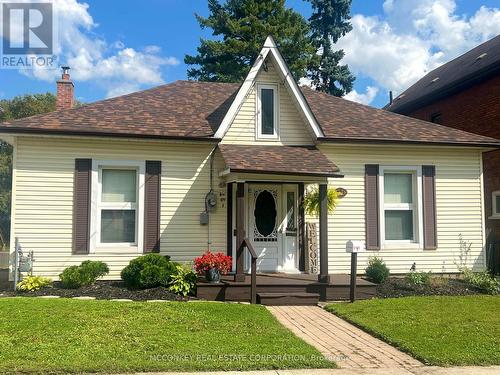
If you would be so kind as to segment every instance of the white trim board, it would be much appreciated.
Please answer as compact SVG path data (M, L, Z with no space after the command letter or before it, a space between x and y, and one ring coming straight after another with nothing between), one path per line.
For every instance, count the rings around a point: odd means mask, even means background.
M276 44L272 37L268 36L261 51L240 88L236 96L217 131L213 137L222 139L228 130L244 100L255 83L256 78L264 62L269 54L274 58L279 69L284 78L284 84L291 92L298 104L303 115L310 127L316 139L324 136L324 135L311 110L283 58L280 53Z

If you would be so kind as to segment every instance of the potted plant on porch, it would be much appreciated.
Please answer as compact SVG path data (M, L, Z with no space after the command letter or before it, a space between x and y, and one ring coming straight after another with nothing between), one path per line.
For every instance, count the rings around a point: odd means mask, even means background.
M221 252L213 253L208 250L200 257L195 258L194 263L197 274L204 274L207 281L213 283L219 283L221 275L227 274L231 268L232 264L232 257L226 255Z

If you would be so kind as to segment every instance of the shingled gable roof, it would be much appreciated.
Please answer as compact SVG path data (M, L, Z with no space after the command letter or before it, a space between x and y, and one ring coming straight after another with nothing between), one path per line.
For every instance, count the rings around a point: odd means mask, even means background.
M396 100L384 107L386 109L393 112L405 114L428 103L445 96L500 72L500 35L483 43L462 55L437 68L430 72L394 99Z
M299 112L305 121L315 139L324 136L324 135L311 110L304 98L299 87L282 56L273 38L269 35L265 41L264 45L250 70L238 91L235 99L231 105L215 135L216 138L221 138L225 135L238 111L254 84L259 72L263 67L265 61L269 58L274 62L286 88L289 90L298 107Z
M342 177L337 166L315 147L254 145L246 145L218 144L227 169L226 173L264 173L324 177Z
M500 146L500 140L463 131L397 114L357 103L306 88L302 88L303 93L323 130L326 138L320 138L319 141L332 142L342 142L399 143L412 143L443 144L473 146L491 146L496 147Z
M217 141L224 132L222 127L227 121L232 122L230 112L234 107L239 95L245 91L241 90L247 81L242 84L177 81L170 84L110 99L100 101L77 108L58 111L17 120L0 123L0 133L14 133L83 135L162 139L179 139L209 141ZM419 120L363 105L305 88L301 88L294 97L305 106L304 116L308 113L318 128L310 124L319 141L330 142L417 143L500 147L500 141L495 139ZM280 57L275 47L268 46L267 54ZM293 81L291 87L298 87L289 73L285 78Z
M0 132L29 133L42 133L84 135L141 137L152 138L175 138L204 140L210 140L219 126L235 96L240 84L209 83L190 81L177 81L169 84L118 97L95 102L84 106L67 110L62 110L49 113L1 123Z

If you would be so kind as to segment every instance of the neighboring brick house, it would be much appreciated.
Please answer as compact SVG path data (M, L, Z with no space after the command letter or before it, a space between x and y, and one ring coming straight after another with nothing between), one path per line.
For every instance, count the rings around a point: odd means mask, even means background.
M497 36L427 74L420 80L397 97L385 109L397 113L490 137L500 138L500 36ZM492 151L483 153L483 162L485 197L485 215L487 235L491 242L500 240L500 151ZM498 254L494 261L498 270Z

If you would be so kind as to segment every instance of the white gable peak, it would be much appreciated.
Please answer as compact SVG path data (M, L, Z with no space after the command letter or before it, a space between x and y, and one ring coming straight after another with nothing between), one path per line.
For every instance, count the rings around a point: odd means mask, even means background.
M284 78L283 84L289 89L297 103L299 108L316 138L324 137L323 133L303 95L297 83L293 77L280 52L273 38L269 35L265 40L264 45L256 59L230 107L216 133L214 138L223 138L230 126L248 93L254 85L258 74L268 56L271 55L276 63L278 70Z

